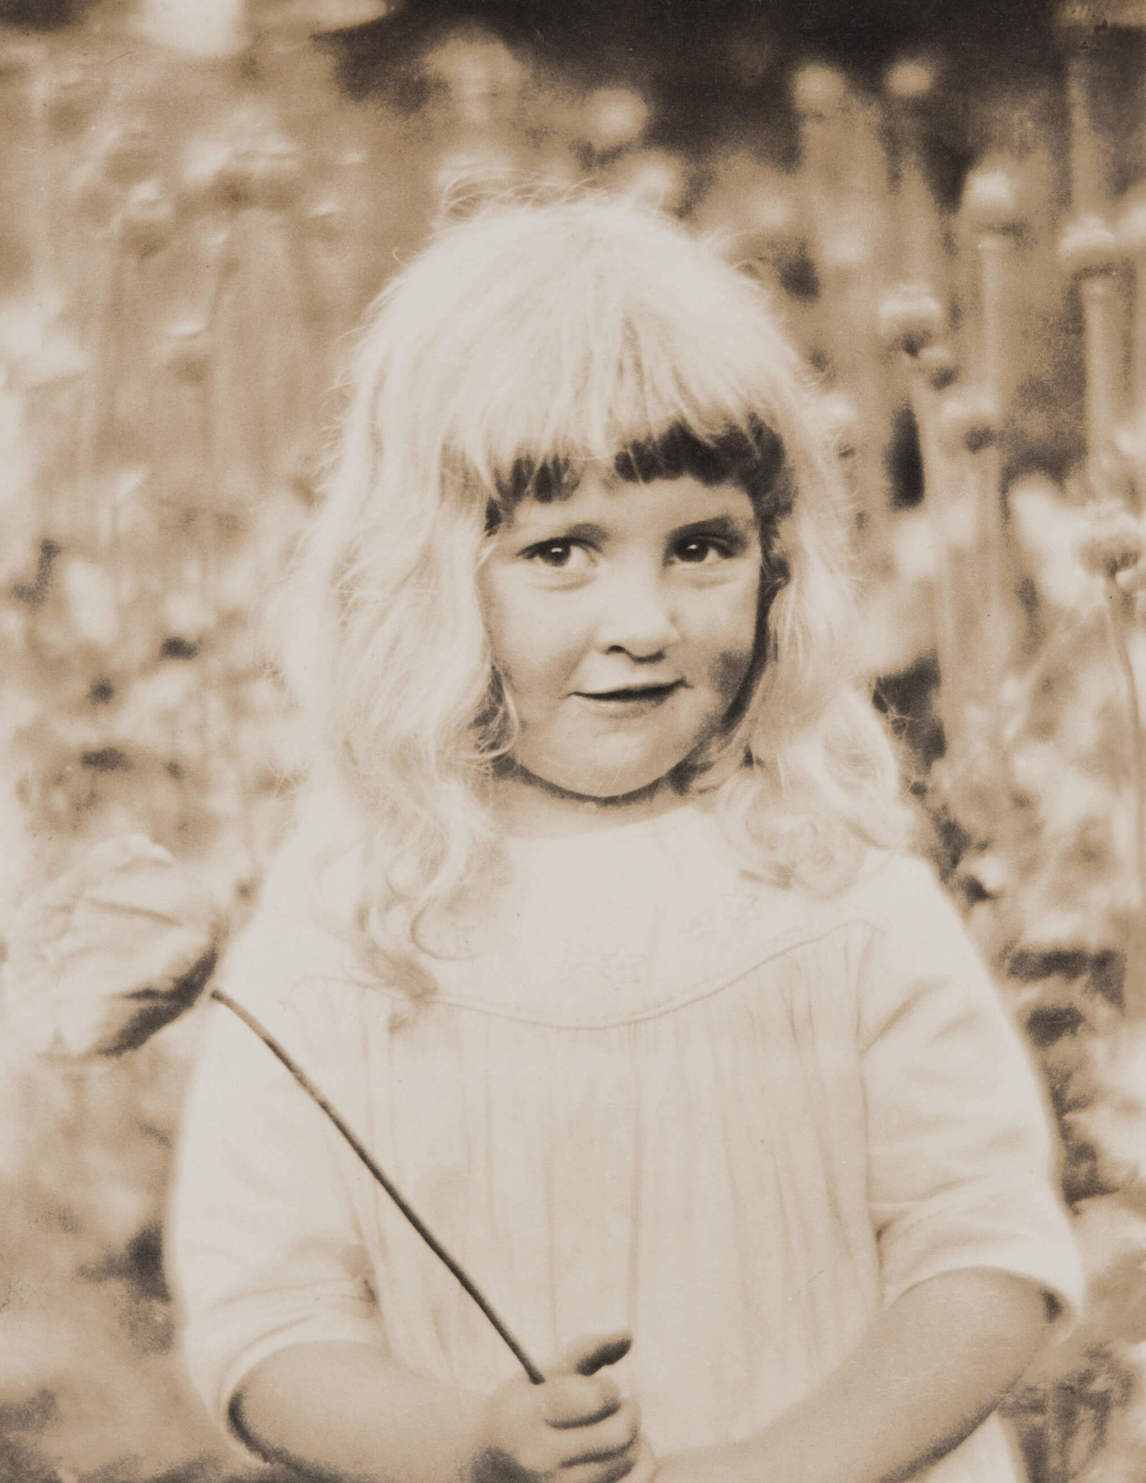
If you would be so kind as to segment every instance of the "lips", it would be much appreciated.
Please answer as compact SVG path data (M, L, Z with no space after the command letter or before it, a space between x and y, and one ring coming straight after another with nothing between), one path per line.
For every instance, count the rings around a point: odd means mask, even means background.
M619 686L600 690L575 692L585 698L605 700L627 700L652 698L669 694L681 686L682 681L677 680L628 686Z
M576 697L596 709L610 712L631 714L644 713L655 708L666 701L682 687L683 682L678 680L659 684L622 687L593 692L575 692Z

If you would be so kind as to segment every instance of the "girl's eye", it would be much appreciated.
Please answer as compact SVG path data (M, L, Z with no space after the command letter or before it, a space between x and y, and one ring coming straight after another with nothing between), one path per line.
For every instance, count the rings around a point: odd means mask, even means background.
M526 559L555 570L566 570L575 564L580 553L576 542L569 539L556 539L537 544L522 553Z
M720 542L710 537L690 537L675 544L671 553L678 562L695 565L706 564L731 554L726 543Z

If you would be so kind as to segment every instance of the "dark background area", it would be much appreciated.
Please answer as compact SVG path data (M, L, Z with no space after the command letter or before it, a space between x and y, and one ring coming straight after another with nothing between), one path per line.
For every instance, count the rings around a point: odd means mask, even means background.
M935 42L964 53L981 67L1035 67L1053 59L1053 8L1049 1L949 0L806 0L702 0L548 0L408 0L379 21L345 29L345 43L366 76L372 67L384 71L390 59L437 29L468 19L479 21L511 42L527 42L541 55L628 75L652 71L664 75L710 61L714 71L727 65L746 80L763 65L769 42L783 50L821 49L856 66L877 68L905 47ZM0 23L48 29L81 20L93 0L0 0Z

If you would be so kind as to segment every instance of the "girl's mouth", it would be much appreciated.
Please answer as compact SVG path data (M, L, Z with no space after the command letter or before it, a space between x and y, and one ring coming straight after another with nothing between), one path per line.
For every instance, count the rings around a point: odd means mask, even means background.
M577 697L590 703L595 707L628 714L637 714L652 710L665 701L681 687L683 682L678 680L674 682L654 685L623 687L601 692L576 692Z

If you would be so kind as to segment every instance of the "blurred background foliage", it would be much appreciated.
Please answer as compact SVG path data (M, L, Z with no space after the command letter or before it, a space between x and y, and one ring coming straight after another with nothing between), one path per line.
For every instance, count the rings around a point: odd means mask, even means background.
M0 187L0 638L3 653L0 917L96 838L142 830L196 867L237 923L259 882L296 764L286 692L255 640L301 522L313 503L344 338L393 265L423 241L464 180L471 195L515 181L592 181L675 214L767 285L832 395L855 506L868 670L911 760L932 853L1040 1061L1064 1140L1063 1176L1093 1284L1085 1322L1008 1401L1035 1483L1139 1483L1146 1474L1146 773L1142 507L1146 459L1146 8L1126 0L1068 6L771 0L648 3L400 0L0 0L0 109L7 152ZM162 1202L183 1080L197 1040L193 1018L120 1061L76 1070L34 1062L0 1046L0 1477L36 1483L219 1483L247 1476L242 1460L224 1453L180 1378L162 1269Z

